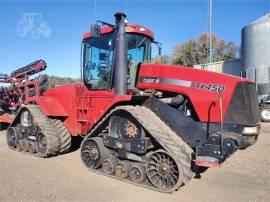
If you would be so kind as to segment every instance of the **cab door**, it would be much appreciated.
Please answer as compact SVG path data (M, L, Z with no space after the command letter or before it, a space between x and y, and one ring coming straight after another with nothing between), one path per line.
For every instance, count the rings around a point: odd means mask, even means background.
M79 101L78 118L78 123L81 127L81 130L83 134L87 133L88 131L97 121L105 112L104 110L108 108L111 104L114 97L114 93L112 89L112 75L113 69L114 47L115 33L108 33L96 38L91 37L83 41L84 46L83 53L83 75L84 87L83 92Z

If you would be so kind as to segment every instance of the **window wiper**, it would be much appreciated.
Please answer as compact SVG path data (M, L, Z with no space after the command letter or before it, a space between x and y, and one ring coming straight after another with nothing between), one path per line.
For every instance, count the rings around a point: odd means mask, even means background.
M142 44L146 39L146 38L145 36L137 46L136 44L136 48L137 48L142 45Z
M99 20L96 21L102 24L102 25L106 25L112 28L115 28L115 25L113 25L107 22Z

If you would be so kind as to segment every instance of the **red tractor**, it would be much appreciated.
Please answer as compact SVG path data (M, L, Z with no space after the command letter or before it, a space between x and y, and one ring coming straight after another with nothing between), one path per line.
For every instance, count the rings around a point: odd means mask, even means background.
M246 148L256 142L259 132L259 113L256 90L254 83L246 79L213 72L185 67L159 64L150 64L151 54L151 43L155 43L153 33L148 29L139 25L133 25L127 24L126 15L118 12L115 16L115 25L99 21L91 27L91 31L83 35L82 46L82 84L60 86L46 91L41 95L35 94L24 99L24 103L17 112L16 116L7 131L7 143L10 148L31 153L41 157L48 157L58 155L68 151L71 144L71 136L85 136L80 149L82 162L92 171L163 192L173 192L191 180L201 167L209 167L218 166L237 150Z

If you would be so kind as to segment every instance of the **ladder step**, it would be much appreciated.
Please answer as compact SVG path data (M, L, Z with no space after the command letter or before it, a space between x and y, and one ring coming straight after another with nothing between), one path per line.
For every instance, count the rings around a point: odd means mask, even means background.
M78 122L91 122L89 120L81 119L79 119Z

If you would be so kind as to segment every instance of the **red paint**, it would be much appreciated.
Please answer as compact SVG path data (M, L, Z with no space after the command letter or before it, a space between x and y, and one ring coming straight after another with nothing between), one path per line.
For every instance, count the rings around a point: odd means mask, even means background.
M133 33L145 35L152 39L152 41L154 37L154 33L149 29L145 27L135 24L129 24L131 25L127 25L126 30L127 33ZM106 26L101 29L101 34L104 34L112 32L114 30L110 27ZM88 32L83 35L83 40L91 37L92 36L91 32Z
M115 96L113 91L89 91L85 86L81 85L65 85L56 87L45 92L43 96L38 97L33 97L27 100L28 104L30 102L38 104L45 115L50 116L56 116L64 118L64 123L67 128L73 136L80 134L86 135L92 127L109 111L109 109L123 101L130 101L132 95L120 96Z
M225 90L222 94L223 114L223 121L230 101L236 86L239 82L251 82L251 81L237 77L224 74L186 67L167 65L146 64L142 64L140 68L139 77L155 77L176 79L188 81L200 82L206 84L216 84L225 86ZM137 84L137 88L142 89L154 89L175 92L180 93L187 96L192 103L199 118L201 122L208 122L208 111L211 104L213 101L216 105L211 107L210 122L220 122L219 93L205 90L187 87L176 85L172 85L157 83L144 83L140 82Z
M13 117L12 119L11 115L7 114L3 114L5 115L0 115L0 123L9 124L13 121Z

